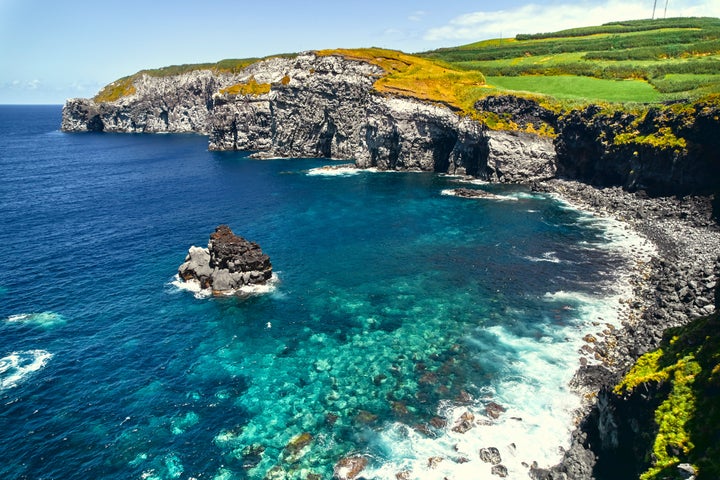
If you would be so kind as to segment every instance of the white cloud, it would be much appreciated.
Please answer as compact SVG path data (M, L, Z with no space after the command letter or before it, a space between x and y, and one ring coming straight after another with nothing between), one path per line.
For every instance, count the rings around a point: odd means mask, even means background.
M38 79L26 80L22 80L14 79L3 84L2 87L7 89L22 90L35 90L39 89L42 85L42 81Z
M568 28L596 25L614 21L651 18L653 2L649 0L611 0L591 1L585 0L563 4L545 5L534 3L508 10L480 11L465 14L452 19L448 24L428 30L424 37L427 41L475 41L489 38L510 37L520 33L536 33L557 31ZM720 2L716 0L668 0L667 17L686 16L711 16L720 17ZM664 15L665 2L659 0L656 14L656 18Z
M411 21L416 22L422 21L425 16L428 13L422 10L418 10L414 12L407 18Z

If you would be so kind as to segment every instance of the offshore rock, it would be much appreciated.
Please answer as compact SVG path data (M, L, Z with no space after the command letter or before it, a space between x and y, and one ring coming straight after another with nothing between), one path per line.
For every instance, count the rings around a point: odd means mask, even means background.
M262 285L272 278L272 267L269 257L263 253L258 245L234 234L227 225L219 225L211 236L207 248L191 246L184 262L178 269L179 276L186 282L193 281L198 282L202 289L211 289L214 295L231 294L246 285Z
M497 465L501 463L501 456L498 449L495 447L489 447L487 448L481 448L479 452L480 458L483 462L487 463L491 463L493 465Z

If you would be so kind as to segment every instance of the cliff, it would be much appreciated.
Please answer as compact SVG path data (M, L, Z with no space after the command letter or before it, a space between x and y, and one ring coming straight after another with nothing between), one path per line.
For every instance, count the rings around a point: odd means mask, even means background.
M375 167L381 170L412 170L465 174L495 182L531 182L559 176L602 187L617 186L654 195L711 194L720 190L720 161L715 153L720 147L720 102L715 98L693 103L620 109L593 105L560 113L543 108L534 100L505 95L487 97L474 104L475 115L459 114L456 108L445 103L420 100L398 88L381 93L376 87L379 79L388 78L388 71L371 60L332 54L309 52L290 57L275 57L257 61L233 72L206 67L166 76L138 74L105 87L121 95L68 100L63 110L62 129L67 132L92 131L145 133L192 132L208 135L211 150L247 150L264 157L318 157L352 160L361 168ZM489 115L504 121L509 130L492 130L472 117L485 118ZM554 128L556 138L530 133Z
M237 75L208 70L193 71L178 75L167 76L137 75L132 84L134 92L110 102L97 102L93 99L69 99L63 109L61 129L67 132L99 131L129 133L195 133L208 134L214 94L219 90L238 81Z
M571 111L559 119L557 128L559 134L555 142L559 175L603 187L619 185L630 191L642 190L653 196L700 194L708 195L720 190L720 158L717 154L720 144L720 105L715 98L694 103L659 106L641 109L605 109L594 105Z
M489 131L481 124L443 104L424 102L408 96L378 92L372 85L387 72L371 63L338 55L321 55L310 52L290 58L272 58L256 62L235 74L218 73L211 70L198 70L167 77L137 76L131 92L113 101L99 102L89 99L69 99L63 110L62 131L161 132L195 132L208 135L210 150L248 150L265 157L318 157L354 160L360 168L375 167L382 170L414 170L471 175L495 181L531 181L551 178L555 173L555 155L551 138L513 132Z

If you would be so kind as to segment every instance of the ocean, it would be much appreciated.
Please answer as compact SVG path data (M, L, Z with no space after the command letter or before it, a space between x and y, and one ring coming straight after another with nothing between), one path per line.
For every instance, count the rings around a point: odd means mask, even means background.
M337 161L312 159L253 160L247 152L209 152L203 135L66 134L59 131L61 106L1 106L0 111L0 397L0 479L329 479L341 458L363 458L359 478L498 479L499 467L480 458L479 449L495 447L509 478L527 478L528 465L548 466L559 461L569 439L580 397L567 386L579 364L584 335L618 324L618 301L629 294L626 274L642 240L612 220L592 216L547 195L533 193L521 186L473 185L498 195L490 199L467 199L446 195L448 189L467 185L462 179L434 174L321 169ZM210 298L182 288L175 275L191 245L204 246L218 224L228 224L235 233L259 244L271 259L278 282L268 291L241 297Z

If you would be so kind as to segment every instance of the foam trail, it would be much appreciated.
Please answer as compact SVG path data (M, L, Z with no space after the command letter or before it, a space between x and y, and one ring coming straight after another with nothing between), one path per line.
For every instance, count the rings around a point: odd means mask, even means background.
M474 197L465 197L465 198L481 200L504 201L516 201L519 199L510 195L499 195L483 191L484 193L483 195ZM453 189L441 189L441 195L450 196L461 196Z
M0 358L0 392L17 386L21 383L26 380L28 376L44 367L53 355L45 350L30 350L28 351L14 352L7 356Z
M524 258L532 262L541 262L558 263L562 263L562 260L557 257L556 252L550 251L552 252L547 252L543 253L541 257L526 256Z
M65 317L57 313L49 311L44 312L34 313L26 313L11 315L5 320L8 323L32 325L36 325L48 328L66 323Z
M340 165L328 165L321 167L311 169L307 171L307 175L312 176L348 176L357 175L365 171L377 172L377 169L362 169L358 168L353 164L342 164Z

